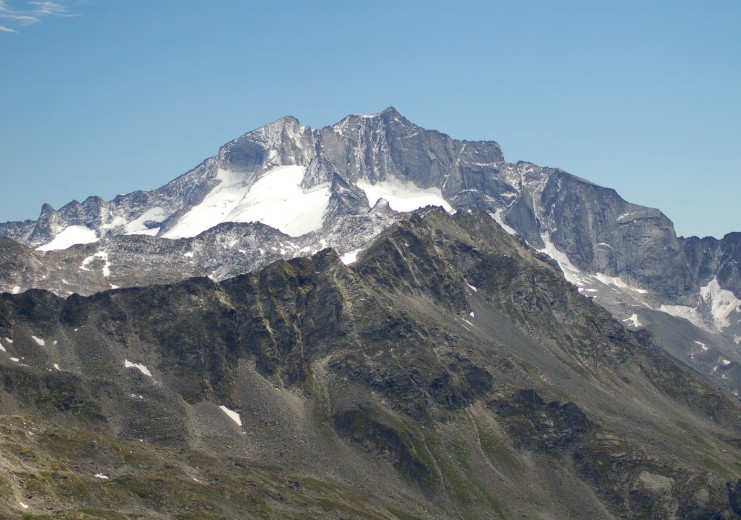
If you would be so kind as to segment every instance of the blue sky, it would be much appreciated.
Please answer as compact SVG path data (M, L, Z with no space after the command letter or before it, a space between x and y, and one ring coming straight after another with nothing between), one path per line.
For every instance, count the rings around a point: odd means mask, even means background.
M392 105L413 122L464 140L498 140L508 161L524 160L561 168L599 184L614 188L627 200L661 209L674 221L679 235L721 235L741 228L741 2L733 0L452 1L448 0L398 1L94 0L42 1L0 0L0 221L36 218L44 201L56 207L95 194L107 199L136 189L154 189L200 163L229 140L287 114L315 128L334 123L349 113L374 113Z

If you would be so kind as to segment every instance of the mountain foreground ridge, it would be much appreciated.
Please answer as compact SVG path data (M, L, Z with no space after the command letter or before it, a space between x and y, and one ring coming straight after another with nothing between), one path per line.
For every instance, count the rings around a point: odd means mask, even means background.
M394 518L630 518L729 519L741 517L741 411L740 406L667 357L644 330L631 331L565 279L558 263L507 233L483 210L446 212L428 207L387 227L347 266L333 249L273 263L260 270L219 281L200 276L177 282L66 296L36 289L0 296L0 366L2 370L0 440L0 515L9 518Z

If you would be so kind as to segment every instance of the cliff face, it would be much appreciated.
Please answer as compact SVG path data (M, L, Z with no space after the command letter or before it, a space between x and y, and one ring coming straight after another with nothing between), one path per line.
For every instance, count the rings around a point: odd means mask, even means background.
M454 217L433 209L390 225L348 266L329 248L309 257L276 261L260 271L217 282L204 278L62 298L38 289L0 298L2 465L0 511L10 518L25 512L61 514L71 508L104 517L205 514L215 517L334 518L507 518L548 514L560 518L734 518L741 446L734 440L741 424L740 409L658 353L645 332L632 333L566 281L555 263L502 230L487 213L459 211Z

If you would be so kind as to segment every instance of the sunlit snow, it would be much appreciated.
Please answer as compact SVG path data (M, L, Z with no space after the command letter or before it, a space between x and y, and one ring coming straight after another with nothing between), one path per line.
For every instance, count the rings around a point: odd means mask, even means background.
M717 279L713 278L708 284L700 289L700 296L696 307L676 305L662 305L659 310L676 317L683 318L702 328L708 328L718 331L730 326L731 314L741 312L741 301L730 291L720 288ZM701 305L706 306L710 304L710 315L704 317L698 309Z
M133 235L137 234L155 236L159 230L159 227L152 228L150 229L145 226L145 222L150 221L159 222L165 219L167 215L165 213L164 209L160 207L155 207L149 209L138 218L125 225L124 230L125 234Z
M69 226L60 233L50 242L36 248L37 250L42 251L60 250L65 249L77 244L83 244L95 242L99 239L94 231L85 226Z
M607 285L612 285L619 288L626 289L636 292L640 294L646 294L649 292L647 290L631 286L624 281L619 277L612 277L605 275L601 273L596 273L592 275L592 276L599 281Z
M145 376L152 377L152 375L148 368L142 364L133 363L128 360L125 360L124 367L127 368L133 368L138 369L141 373L145 375Z
M716 326L721 329L730 326L730 315L733 313L739 313L741 306L741 300L737 299L732 291L721 289L716 277L709 284L701 288L701 297L706 302L711 301L711 310Z
M220 182L201 202L182 217L176 225L162 236L169 238L192 237L222 222L261 222L277 229L291 236L300 236L321 228L323 221L323 215L329 201L330 191L328 184L318 186L306 192L300 185L305 171L304 167L292 165L277 167L265 173L251 187L245 174L219 169L218 176Z
M508 234L516 236L517 232L505 222L503 217L504 209L498 208L494 213L490 213L490 215Z
M82 263L80 268L84 270L90 270L88 266L96 260L101 260L105 263L102 268L104 278L105 277L109 277L111 273L110 269L110 265L108 257L108 253L104 251L100 251L84 259Z
M31 335L32 339L40 346L44 346L45 345L45 341L44 339Z
M105 480L109 480L109 477L101 473L98 473L94 475L94 477L100 479Z
M242 426L241 418L237 412L229 409L225 406L220 404L219 408L230 418L234 421L237 425Z
M629 318L623 320L623 322L629 322L629 324L636 328L642 327L642 323L639 320L637 314L633 313Z
M357 261L357 257L360 251L360 249L359 249L352 251L345 254L340 257L341 260L343 264L348 265L355 263Z
M583 285L583 274L577 267L573 265L567 255L558 249L550 240L550 236L547 232L540 235L545 245L543 249L538 250L538 252L543 253L554 259L559 265L567 281L579 286Z
M709 347L704 343L699 341L695 341L693 342L702 348L703 352L707 351Z
M400 212L408 212L427 206L441 206L449 213L454 213L453 209L443 197L440 189L435 187L424 189L411 182L393 179L380 181L373 184L365 179L358 180L357 186L364 191L372 208L381 197L389 202L391 209Z

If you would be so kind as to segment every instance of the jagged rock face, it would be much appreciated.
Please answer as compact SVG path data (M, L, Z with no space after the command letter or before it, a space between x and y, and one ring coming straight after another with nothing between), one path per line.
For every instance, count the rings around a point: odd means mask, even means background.
M343 511L357 518L480 518L549 515L560 518L695 518L703 512L733 519L741 448L734 439L741 425L741 410L653 349L647 334L632 334L565 280L557 266L505 232L484 212L460 212L453 217L434 209L391 225L348 267L329 248L309 257L278 261L257 272L217 282L204 278L62 298L40 289L0 297L0 411L5 415L0 430L3 441L23 448L1 453L0 513L18 517L24 502L31 512L83 508L103 517L190 514L207 511L214 517L297 518L309 511L312 517L331 518ZM25 414L25 430L6 414Z
M409 211L431 204L459 211L481 209L533 247L556 259L569 280L632 328L647 328L657 335L657 343L731 393L741 394L741 250L738 232L719 239L678 238L670 221L659 211L626 202L613 190L595 185L560 170L523 162L507 163L497 142L460 141L438 132L418 127L390 108L379 114L350 116L333 125L315 131L289 116L246 134L222 147L217 155L157 190L118 196L111 202L92 197L82 203L72 202L57 211L45 204L37 221L0 224L0 233L28 246L57 249L72 241L97 242L39 255L0 242L0 290L18 292L31 288L45 288L60 295L89 294L112 287L129 287L208 275L218 281L261 268L278 259L310 255L330 245L349 261L378 234ZM678 341L676 331L686 326L655 311L692 323L685 337ZM695 350L699 344L709 347L699 355Z

